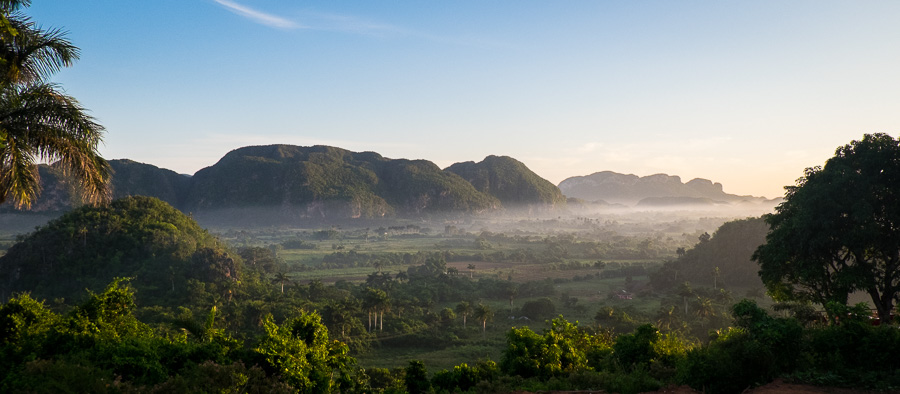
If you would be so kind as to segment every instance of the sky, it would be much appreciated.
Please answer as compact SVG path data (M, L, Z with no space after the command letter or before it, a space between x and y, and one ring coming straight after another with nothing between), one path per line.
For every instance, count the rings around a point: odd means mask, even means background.
M63 28L82 54L79 62L51 77L107 129L100 153L108 159L126 158L189 174L216 163L225 153L244 146L273 144L330 145L354 151L375 151L389 158L428 159L443 168L456 162L481 160L488 155L512 156L555 185L567 178L606 170L643 176L659 173L719 181L730 194L778 197L810 167L823 164L837 148L870 133L883 132L896 137L900 130L900 2L892 1L526 1L364 1L210 0L43 0L23 11L44 28Z

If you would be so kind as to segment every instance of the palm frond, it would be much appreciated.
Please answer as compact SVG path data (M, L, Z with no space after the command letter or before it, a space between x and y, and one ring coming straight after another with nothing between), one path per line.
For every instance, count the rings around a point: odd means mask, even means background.
M0 11L7 14L17 11L22 8L29 7L31 4L31 0L0 0Z
M2 48L0 48L0 57L4 71L6 82L15 84L32 83L42 81L62 68L72 65L79 57L79 49L66 38L66 32L60 29L54 29L44 30L34 24L28 17L14 13L7 15L7 24L17 32L14 36L3 36Z
M0 148L0 204L8 199L12 200L16 208L29 208L40 190L40 178L35 163L33 155L29 154L30 149L21 147L19 141L7 139L4 147Z
M108 185L111 170L108 163L96 152L102 139L103 127L97 123L75 99L59 92L54 84L39 83L21 87L4 87L0 93L0 126L7 135L6 151L11 151L8 156L24 155L30 157L33 166L35 159L50 162L80 182L84 200L91 203L107 202L111 195ZM18 206L29 207L35 196L21 191L12 192L12 187L25 187L24 183L12 181L11 175L0 175L0 183L8 184L5 195L12 197ZM2 171L13 170L4 162Z

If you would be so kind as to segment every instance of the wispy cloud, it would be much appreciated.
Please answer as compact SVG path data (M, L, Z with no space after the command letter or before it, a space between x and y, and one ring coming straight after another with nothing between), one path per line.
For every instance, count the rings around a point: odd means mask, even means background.
M508 46L504 43L469 37L445 37L412 30L358 16L337 14L324 12L308 11L298 13L294 19L268 13L252 8L231 0L212 0L217 4L231 12L251 20L256 23L275 28L288 30L301 29L347 33L380 37L392 36L397 37L410 37L447 44L482 47L495 47ZM301 19L303 23L296 21Z
M318 12L305 12L304 19L310 21L311 28L322 30L336 31L372 35L401 34L409 34L405 30L389 24L378 22L355 16Z
M278 16L256 10L229 0L213 0L218 4L224 7L228 10L236 14L247 18L255 22L266 26L284 29L294 29L303 28L304 26L291 20Z

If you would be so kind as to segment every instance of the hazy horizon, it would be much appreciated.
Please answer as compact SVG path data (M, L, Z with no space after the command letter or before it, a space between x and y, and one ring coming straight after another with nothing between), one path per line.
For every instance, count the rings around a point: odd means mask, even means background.
M283 2L268 0L208 0L129 3L99 0L90 2L37 2L23 11L41 26L64 29L81 52L81 60L53 78L108 129L101 152L108 159L126 158L189 174L211 165L229 151L252 144L330 145L354 151L375 151L386 157L429 160L444 168L456 162L481 161L487 154L512 156L555 185L566 178L607 171L644 176L661 173L722 183L727 194L779 197L809 167L823 164L837 148L874 131L897 135L900 80L895 75L900 56L894 45L900 38L900 3L820 1L730 3L653 1L544 3L540 2L369 3Z

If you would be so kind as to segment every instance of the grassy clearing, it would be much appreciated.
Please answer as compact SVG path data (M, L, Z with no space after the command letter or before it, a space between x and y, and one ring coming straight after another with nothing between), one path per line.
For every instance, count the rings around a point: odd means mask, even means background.
M445 369L450 369L462 363L474 364L477 360L486 359L497 361L501 360L505 338L492 330L492 336L486 340L478 340L471 344L450 347L437 350L433 349L413 347L407 348L386 348L374 349L357 357L358 364L365 368L385 368L406 367L410 360L420 360L424 362L429 371L433 372Z

